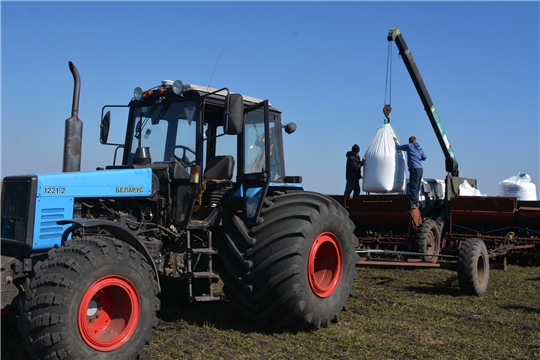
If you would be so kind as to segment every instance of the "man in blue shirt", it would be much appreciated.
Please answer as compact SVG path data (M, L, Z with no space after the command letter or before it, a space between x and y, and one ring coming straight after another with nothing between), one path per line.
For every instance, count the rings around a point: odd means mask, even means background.
M402 150L407 152L407 162L410 175L409 178L409 192L411 196L412 208L414 209L418 204L418 199L421 181L423 174L422 160L424 162L427 158L421 147L417 142L416 137L410 136L408 144L400 145L398 143L397 138L394 138L396 150Z

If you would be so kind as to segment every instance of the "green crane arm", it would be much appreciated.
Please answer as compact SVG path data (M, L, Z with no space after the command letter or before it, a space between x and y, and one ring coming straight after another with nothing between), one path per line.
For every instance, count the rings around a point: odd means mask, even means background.
M388 41L394 41L398 48L401 56L417 91L420 97L424 107L438 140L445 157L446 171L453 176L459 176L458 163L452 148L449 142L441 121L421 76L411 52L407 45L399 28L394 26L389 32L387 37Z

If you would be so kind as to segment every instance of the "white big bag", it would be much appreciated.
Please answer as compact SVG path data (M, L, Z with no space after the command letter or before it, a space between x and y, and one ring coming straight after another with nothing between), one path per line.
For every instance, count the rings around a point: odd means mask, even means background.
M365 160L362 188L364 192L382 193L397 192L402 192L405 188L405 161L403 151L396 151L393 138L396 137L394 130L390 124L383 124L374 137L365 154L366 162Z
M535 184L531 182L531 179L529 175L524 173L521 173L516 176L513 176L500 182L498 186L499 195L505 197L514 197L520 200L530 200L535 201L537 200L536 193L536 188Z

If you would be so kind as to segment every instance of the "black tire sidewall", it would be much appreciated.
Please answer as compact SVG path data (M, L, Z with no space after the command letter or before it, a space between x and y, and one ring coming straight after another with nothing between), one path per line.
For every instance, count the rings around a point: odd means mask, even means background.
M302 279L302 290L308 306L316 310L317 313L331 316L331 313L336 311L336 307L346 302L350 294L350 287L354 278L355 270L351 263L355 263L355 252L354 248L349 240L350 233L344 225L343 219L335 214L324 213L319 219L314 220L314 225L306 235L307 242L302 257L305 261L303 268ZM326 232L332 233L338 240L341 248L342 264L342 268L338 285L330 296L323 298L314 293L309 282L309 270L308 272L310 250L316 238L321 234Z
M439 254L441 249L441 237L440 226L435 220L431 219L426 219L417 231L416 238L416 248L417 252L423 253L427 253L428 236L433 231L435 235L435 243L436 249L432 254ZM438 257L429 256L425 255L422 260L434 263L438 262Z
M258 225L242 231L242 226L227 230L236 250L229 254L230 249L222 253L228 269L222 277L227 295L238 312L258 323L267 324L274 328L285 327L296 330L302 329L311 325L316 328L339 321L339 313L347 307L347 299L352 293L352 282L357 277L355 267L359 257L354 250L358 241L353 232L354 226L345 209L336 201L321 194L298 191L268 197L265 201L265 208L261 211L263 221ZM316 295L311 287L309 280L309 256L314 242L321 234L327 232L333 234L339 243L341 250L342 269L338 285L330 295L323 298ZM252 239L245 241L246 236Z
M147 262L143 267L144 257L129 245L118 240L102 237L71 240L56 253L55 259L68 257L76 261L72 268L53 266L47 267L40 276L43 277L52 274L63 275L70 283L68 288L52 288L48 286L34 290L38 293L56 291L62 296L62 304L31 310L31 317L35 318L45 313L56 314L65 320L60 323L34 331L30 330L32 338L37 338L49 334L58 334L62 341L51 346L35 350L38 357L56 353L66 353L70 359L136 359L142 352L143 348L151 338L151 332L156 322L156 312L159 307L157 296L157 284L148 273L152 271ZM107 276L119 276L129 281L138 294L139 300L139 319L135 331L121 347L111 351L99 351L88 345L81 335L78 324L78 313L83 297L94 283ZM85 254L73 250L75 245L85 245L92 250ZM108 251L102 253L104 242Z
M464 241L461 246L458 257L458 261L457 268L459 285L463 292L470 295L482 295L487 291L489 280L489 260L486 246L482 240L476 238L472 238ZM478 263L481 257L483 258L483 267L484 277L483 282L480 282L478 274Z
M125 264L114 264L108 263L103 265L82 282L74 294L72 299L68 308L68 318L71 319L68 323L69 344L75 344L74 348L79 349L83 358L100 358L102 354L106 354L106 358L114 357L119 358L126 356L133 359L137 354L133 345L146 341L140 337L145 333L137 329L151 327L151 320L148 311L152 307L149 302L150 294L147 284L138 274L137 270ZM110 275L120 276L128 280L138 292L140 304L140 313L137 328L126 344L115 350L105 353L97 352L101 355L98 357L95 350L88 346L81 336L78 326L78 310L84 295L91 285L100 279Z

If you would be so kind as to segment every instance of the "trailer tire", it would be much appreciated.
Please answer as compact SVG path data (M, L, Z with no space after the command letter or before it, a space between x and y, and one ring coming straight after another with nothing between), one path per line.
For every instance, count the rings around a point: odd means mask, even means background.
M142 254L126 243L118 240L100 236L67 241L63 246L49 251L45 260L37 263L34 268L34 275L25 282L25 295L19 303L20 318L18 323L22 341L32 358L45 359L135 359L141 356L145 345L151 342L153 327L157 326L156 312L160 306L157 296L158 286L153 269Z
M358 258L355 249L357 238L353 235L354 226L346 211L338 202L321 194L299 191L292 191L269 196L264 201L259 224L249 229L239 216L234 216L225 236L227 246L220 254L223 265L221 273L224 284L224 291L232 306L244 317L256 323L276 328L286 327L295 331L310 327L318 328L340 320L340 311L347 309L347 298L353 294L352 283L357 276L355 268Z
M440 253L441 245L441 235L440 226L435 220L431 219L426 219L419 227L416 234L416 246L417 252L421 253L438 255ZM426 255L422 257L423 261L434 263L438 262L438 257Z
M463 293L470 295L481 295L485 293L487 289L489 280L489 260L486 246L484 242L477 238L470 238L463 242L459 250L457 266L457 271L459 286Z

